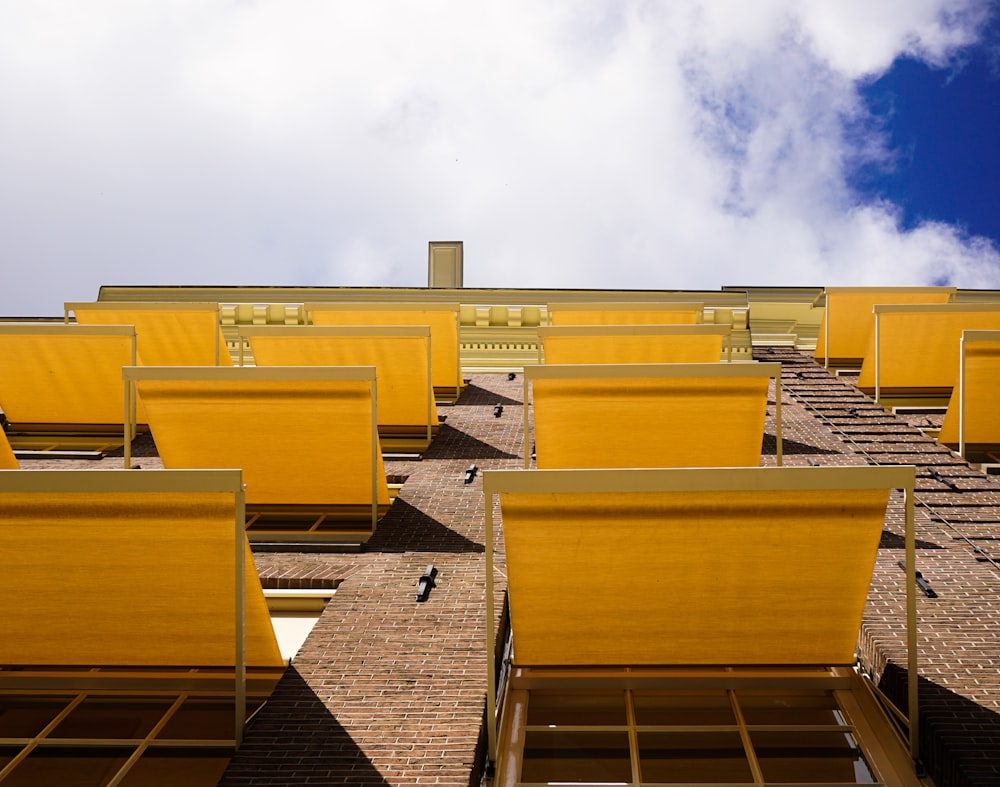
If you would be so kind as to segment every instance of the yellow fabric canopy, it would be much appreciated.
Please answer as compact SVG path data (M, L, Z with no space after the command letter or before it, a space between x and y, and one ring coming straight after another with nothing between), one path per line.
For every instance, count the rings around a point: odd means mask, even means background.
M571 327L556 327L539 329L545 364L677 363L703 363L720 361L723 350L724 331L716 330L722 326L698 325L672 326L601 326L605 333Z
M258 329L247 333L255 363L259 366L375 366L378 383L378 425L391 431L393 427L425 427L437 423L430 377L430 330L423 327L423 335L399 333L325 334L324 329L301 326ZM395 331L406 330L402 326Z
M25 483L35 482L37 487L19 492L16 478L0 478L0 548L8 559L0 579L3 635L0 639L0 663L7 665L142 666L185 667L235 666L235 556L238 536L243 542L246 603L246 658L248 666L279 666L283 665L245 536L237 530L237 510L233 491L59 491L46 488L45 482L65 472L19 473ZM144 475L163 471L65 471L79 476L80 486L101 484L108 473L131 474L141 490Z
M760 464L769 378L765 377L707 377L599 379L600 367L594 366L594 379L538 379L533 382L533 409L537 468L756 466Z
M120 369L134 363L135 336L131 326L109 326L99 331L74 325L52 324L13 324L0 328L0 407L12 423L42 425L117 425L125 422L125 398Z
M8 441L4 431L0 428L0 469L18 469L19 465Z
M373 433L374 379L335 379L338 369L272 369L247 367L227 369L176 369L176 379L143 379L144 369L129 370L136 376L138 392L148 415L150 428L164 464L167 468L242 467L248 504L289 504L322 506L371 505L374 490L379 505L389 505L389 495L377 438ZM331 374L331 379L309 378L308 371ZM286 379L267 379L268 371L287 375ZM158 373L157 366L146 373Z
M956 291L955 287L828 287L826 291L826 303L824 317L820 324L819 336L814 356L822 361L828 357L833 362L860 362L865 355L874 324L872 309L875 304L948 303Z
M964 390L957 387L953 392L938 439L941 443L957 447L960 441L959 429L960 411L964 410L964 442L981 445L1000 445L1000 407L997 402L1000 386L1000 331L978 332L983 338L972 342L967 337L964 343Z
M461 369L459 355L459 306L455 304L353 303L331 303L327 304L305 304L310 322L315 325L338 325L342 326L359 325L381 326L398 325L424 325L430 327L432 339L432 378L435 389L447 389L458 393L461 388Z
M949 392L957 382L959 365L959 344L963 330L1000 330L1000 304L943 304L934 306L877 306L878 331L879 339L877 382L883 393L912 391ZM869 340L857 386L867 392L873 392L876 386L876 338L873 332Z
M838 490L627 493L500 493L515 661L519 665L650 665L851 664L888 500L888 490Z
M691 324L700 323L704 305L700 303L590 303L586 304L552 303L548 305L550 323L555 326L582 325L672 324Z
M66 303L65 307L67 314L72 311L79 324L92 325L123 324L135 326L137 341L137 364L147 366L200 366L233 365L220 327L217 304L183 303L102 303Z

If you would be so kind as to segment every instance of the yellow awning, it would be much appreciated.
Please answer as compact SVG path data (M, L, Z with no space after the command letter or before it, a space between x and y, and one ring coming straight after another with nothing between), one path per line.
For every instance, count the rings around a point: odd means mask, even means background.
M236 666L236 554L242 556L246 608L246 665L281 667L282 661L242 527L242 502L238 471L207 472L74 470L38 472L0 471L0 549L8 558L0 579L1 626L0 665L71 666L230 667Z
M704 363L721 361L723 354L723 342L730 340L731 326L701 325L686 325L588 326L555 326L538 328L538 333L545 363L555 364L614 363Z
M614 365L545 366L525 368L525 384L531 383L536 463L539 468L756 466L760 464L770 378L781 374L776 364L716 364Z
M374 366L378 382L378 422L380 427L427 427L437 422L430 376L431 339L429 328L421 326L366 327L358 328L316 326L270 326L240 329L240 336L248 339L255 364L259 366Z
M135 326L137 341L137 364L147 366L230 366L232 362L220 327L218 303L144 303L103 302L89 303L67 302L64 306L67 317L71 311L79 324L92 325L123 324Z
M0 469L18 469L19 465L8 441L5 432L0 427Z
M874 324L872 309L875 304L947 303L957 290L953 287L827 287L826 292L826 304L814 355L819 360L829 359L835 362L858 362L864 357Z
M549 303L548 310L551 325L557 326L580 325L674 324L693 324L702 322L704 303L669 302L635 303L622 302L608 303L595 303Z
M952 446L962 444L995 445L1000 444L1000 407L996 401L1000 392L1000 331L964 331L962 343L964 353L961 362L964 369L963 378L964 384L953 391L946 415L938 438L939 442ZM965 424L960 435L960 421Z
M913 468L756 468L741 470L560 471L511 471L487 474L483 490L500 495L515 665L843 665L853 663L855 647L886 509L889 488L907 473L911 487ZM644 479L636 488L610 480L628 475ZM665 492L652 489L662 476ZM772 489L772 478L783 483Z
M461 388L461 368L459 356L459 338L460 308L458 304L382 303L346 303L305 303L307 318L312 325L338 325L342 326L359 325L379 326L404 325L429 326L432 338L432 372L433 384L436 389L453 389L457 395Z
M922 391L947 394L957 382L959 365L959 344L963 330L1000 330L1000 303L931 305L878 305L874 307L877 324L876 331L870 338L857 384L860 389L870 392L878 388L883 393Z
M121 325L95 327L59 324L12 323L0 326L0 407L12 424L53 425L119 425L125 422L125 398L120 369L135 363L135 331L131 326Z
M242 467L248 504L288 504L326 506L388 506L389 496L375 425L374 371L372 367L138 367L124 370L127 378L135 381L149 420L150 427L165 468Z

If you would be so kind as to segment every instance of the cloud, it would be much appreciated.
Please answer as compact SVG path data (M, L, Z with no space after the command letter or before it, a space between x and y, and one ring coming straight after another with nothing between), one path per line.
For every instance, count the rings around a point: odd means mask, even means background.
M454 1L330 3L319 0L156 0L152 2L40 0L8 9L0 36L0 172L0 238L5 274L0 314L58 314L63 301L95 298L100 284L423 285L427 240L465 240L467 286L556 286L714 289L726 284L930 283L944 276L960 287L1000 287L1000 256L989 242L940 223L902 230L895 205L864 201L848 187L851 168L889 158L856 89L905 54L941 66L976 41L988 4L969 1L760 0L752 3L620 0L540 3L518 0L488 7Z

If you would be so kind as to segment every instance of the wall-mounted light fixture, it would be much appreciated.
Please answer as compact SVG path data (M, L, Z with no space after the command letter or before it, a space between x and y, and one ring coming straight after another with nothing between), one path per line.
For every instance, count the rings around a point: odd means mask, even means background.
M915 571L916 583L927 598L937 598L938 594L933 589L930 584L922 575L920 571ZM906 563L903 561L897 561L898 566L905 571L906 569Z
M436 586L434 580L438 572L436 568L433 564L429 564L426 568L424 573L418 581L418 590L416 594L416 602L423 602L428 599L431 589Z

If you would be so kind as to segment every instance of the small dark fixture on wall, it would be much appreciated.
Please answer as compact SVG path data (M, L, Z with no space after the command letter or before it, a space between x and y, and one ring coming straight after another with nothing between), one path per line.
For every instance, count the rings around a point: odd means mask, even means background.
M429 564L425 570L424 574L420 578L418 582L418 590L416 594L416 602L423 602L428 599L431 589L436 586L434 580L438 572L436 568L433 564Z
M916 583L927 598L937 598L938 594L933 589L930 584L922 575L920 571L915 572ZM906 569L906 563L903 561L897 561L898 566L905 571Z

